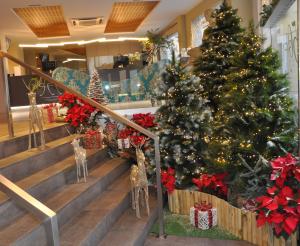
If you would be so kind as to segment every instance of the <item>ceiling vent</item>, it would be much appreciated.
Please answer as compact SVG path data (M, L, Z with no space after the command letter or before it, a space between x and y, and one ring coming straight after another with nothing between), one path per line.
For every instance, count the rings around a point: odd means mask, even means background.
M75 18L71 19L72 26L75 27L88 27L92 26L101 25L103 24L103 17L93 17L89 18Z

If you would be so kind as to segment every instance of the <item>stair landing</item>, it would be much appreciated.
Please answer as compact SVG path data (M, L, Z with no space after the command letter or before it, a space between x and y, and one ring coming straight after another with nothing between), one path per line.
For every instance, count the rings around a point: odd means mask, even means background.
M14 127L14 129L15 137L19 137L21 136L28 135L28 133L29 121L27 120L25 121L16 121L13 123ZM3 141L9 139L7 127L7 124L3 123L0 123L0 141ZM44 130L64 125L65 124L67 124L63 122L59 123L57 123L53 122L55 123L50 123L44 124Z

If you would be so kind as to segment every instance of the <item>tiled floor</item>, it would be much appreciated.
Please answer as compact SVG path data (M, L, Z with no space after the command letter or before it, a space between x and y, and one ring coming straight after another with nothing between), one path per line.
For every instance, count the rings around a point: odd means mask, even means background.
M219 240L200 238L180 237L173 236L169 236L165 239L157 239L157 238L153 236L149 236L145 244L145 246L193 246L249 246L253 245L246 242L240 241L223 240Z

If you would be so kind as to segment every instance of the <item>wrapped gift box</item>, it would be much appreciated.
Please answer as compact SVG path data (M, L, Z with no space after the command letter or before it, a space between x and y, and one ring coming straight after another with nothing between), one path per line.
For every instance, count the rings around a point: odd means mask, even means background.
M205 230L209 229L217 225L217 209L212 207L210 204L202 203L200 204L195 204L195 206L190 208L190 220L191 224L200 229Z
M83 138L83 144L85 149L99 149L103 147L102 138L102 133L98 130L88 130L85 134Z
M44 121L44 123L51 123L55 122L58 114L58 109L56 105L57 104L51 104L44 106L42 110L43 117Z
M130 148L130 142L129 138L124 138L126 139L118 139L118 149L121 150Z

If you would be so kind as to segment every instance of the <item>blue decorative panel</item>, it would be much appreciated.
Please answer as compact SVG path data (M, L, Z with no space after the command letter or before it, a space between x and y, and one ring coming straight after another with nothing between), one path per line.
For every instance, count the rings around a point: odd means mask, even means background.
M52 76L54 79L59 81L63 83L71 88L81 92L82 94L86 95L90 80L90 76L87 74L83 72L76 70L64 67L57 67L53 72Z

